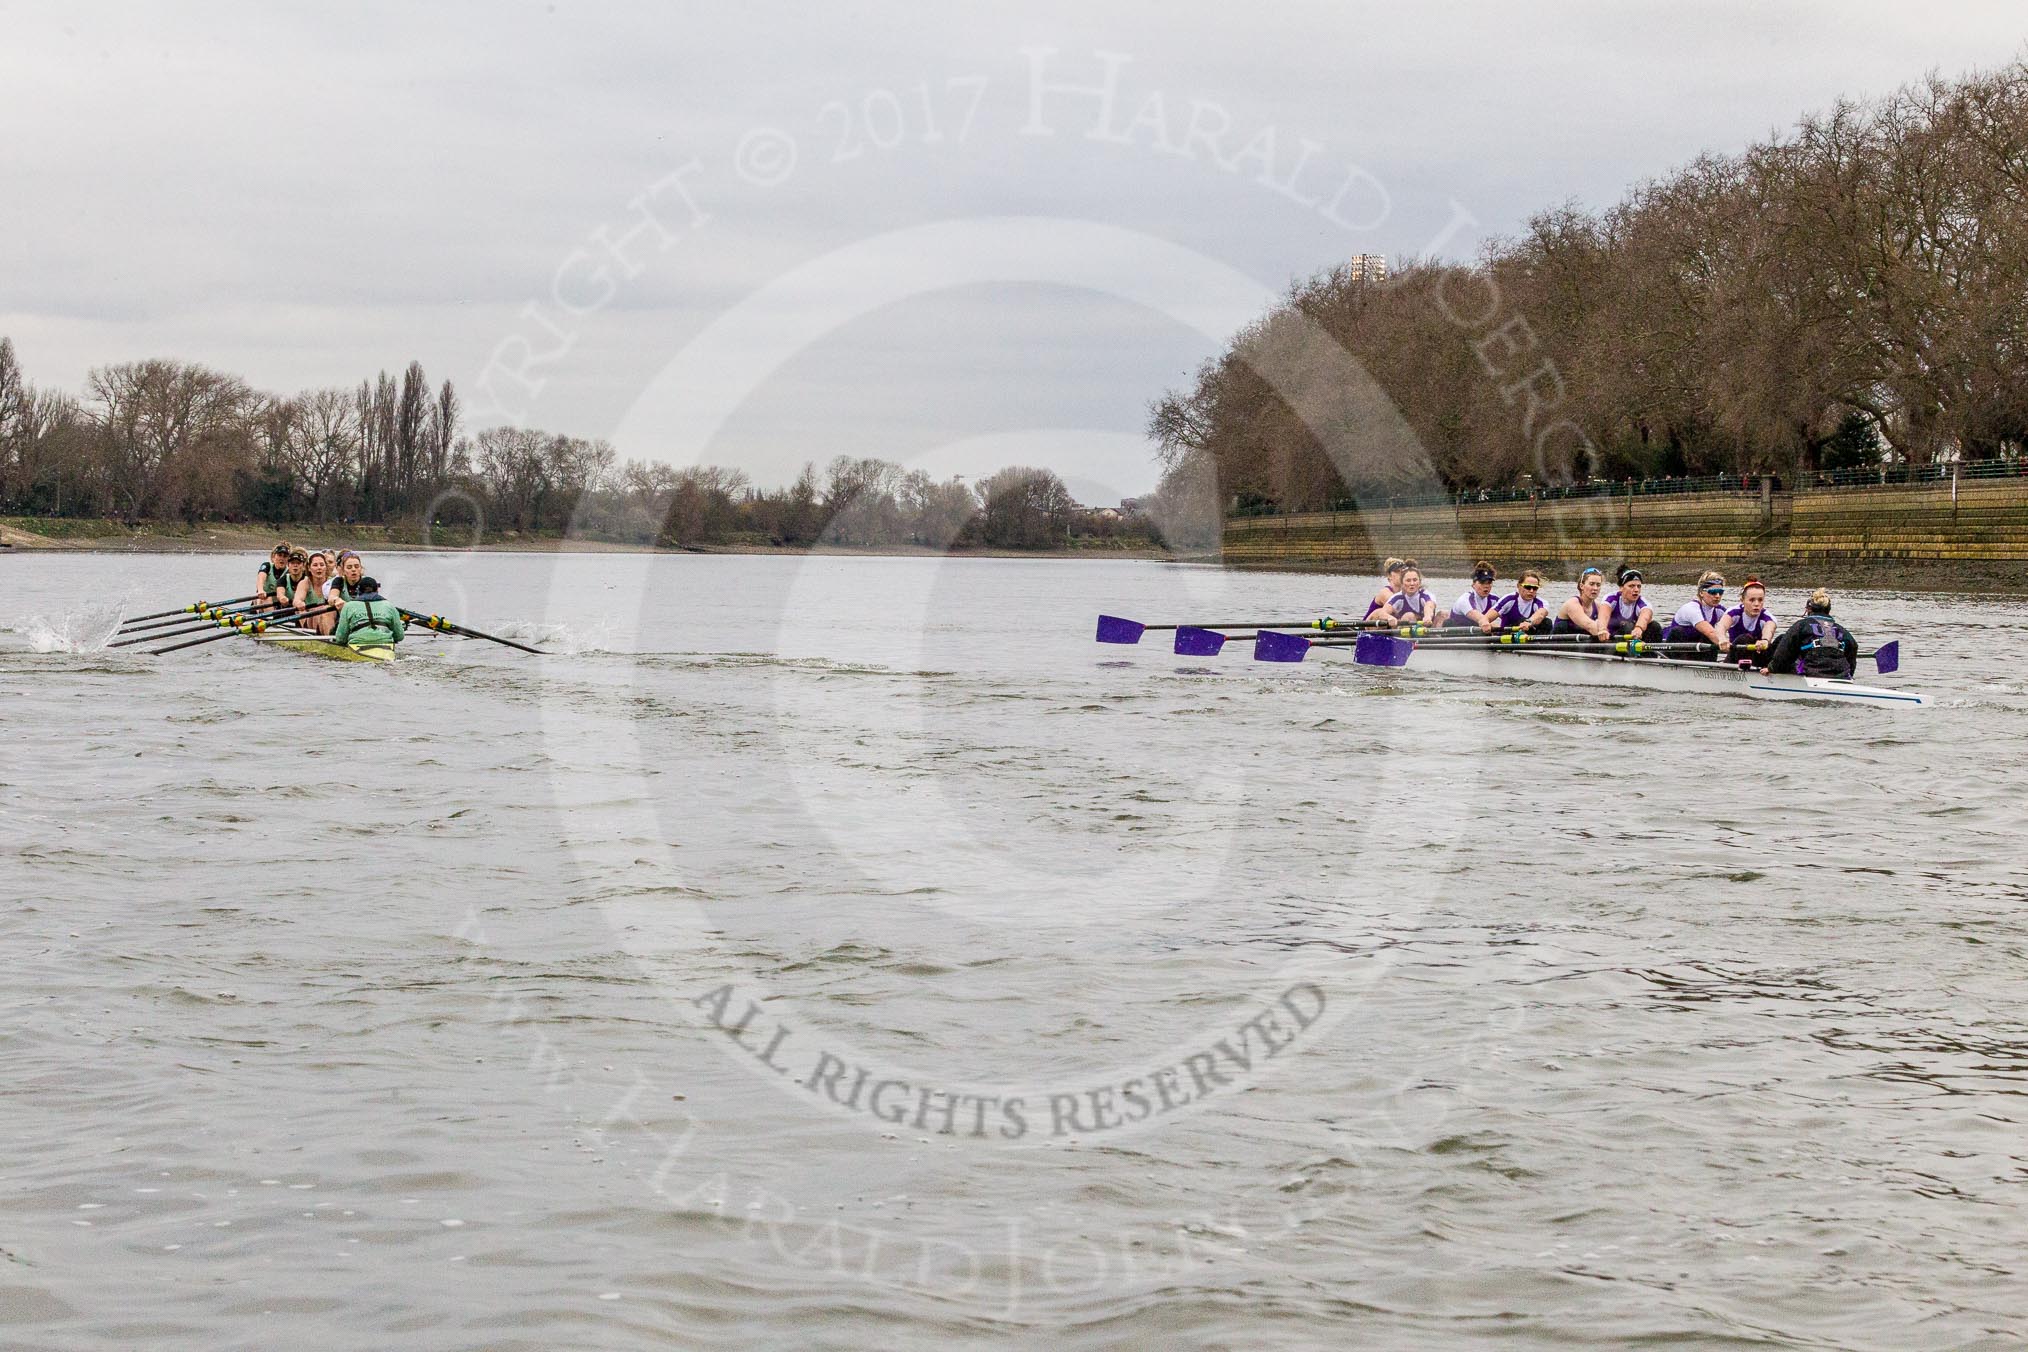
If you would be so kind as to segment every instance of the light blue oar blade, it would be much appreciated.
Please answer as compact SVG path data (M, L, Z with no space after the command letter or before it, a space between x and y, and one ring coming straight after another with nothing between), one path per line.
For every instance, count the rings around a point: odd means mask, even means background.
M1894 640L1880 646L1874 655L1878 672L1883 675L1895 672L1899 664L1899 647L1898 640Z
M1309 640L1301 636L1277 633L1269 630L1262 630L1257 633L1254 648L1255 660L1278 662L1300 662L1311 645Z
M1145 631L1145 625L1128 619L1101 614L1098 618L1096 639L1101 643L1124 644L1137 644Z
M1181 626L1176 630L1173 648L1176 655L1195 656L1217 656L1227 640L1226 635L1216 631L1194 626Z

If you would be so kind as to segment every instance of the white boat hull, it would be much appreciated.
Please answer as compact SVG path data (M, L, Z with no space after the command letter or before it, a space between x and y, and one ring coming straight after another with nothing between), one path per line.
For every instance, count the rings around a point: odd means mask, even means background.
M1768 700L1805 700L1883 705L1922 706L1928 701L1918 693L1827 678L1760 673L1714 662L1583 655L1540 648L1524 650L1419 644L1401 670L1475 679L1510 679L1671 692L1728 694ZM1351 646L1321 649L1351 659Z

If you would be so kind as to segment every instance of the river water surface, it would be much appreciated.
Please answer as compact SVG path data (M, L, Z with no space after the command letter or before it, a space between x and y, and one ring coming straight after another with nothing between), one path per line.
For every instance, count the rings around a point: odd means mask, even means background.
M1851 593L1838 612L1868 642L1896 636L1929 709L1881 710L1447 680L1313 659L1293 668L1092 644L1093 616L1241 621L1359 610L1361 583L1137 562L411 554L368 561L395 600L550 649L546 656L421 634L393 670L319 661L232 639L159 657L99 647L117 616L240 591L257 559L52 555L0 558L0 1010L0 1342L9 1347L937 1347L986 1340L1089 1348L1692 1344L1969 1347L2017 1342L2028 1318L2028 844L2021 829L2028 608Z

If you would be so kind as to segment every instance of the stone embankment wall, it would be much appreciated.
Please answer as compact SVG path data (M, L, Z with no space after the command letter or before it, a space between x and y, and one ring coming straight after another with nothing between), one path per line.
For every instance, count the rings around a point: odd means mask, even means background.
M2028 481L2003 480L1853 488L1757 496L1737 494L1658 495L1414 508L1376 504L1363 510L1229 519L1223 529L1223 560L1236 566L1368 572L1388 554L1416 558L1433 571L1457 574L1481 557L1494 560L1505 576L1526 563L1549 568L1624 560L1652 569L1685 571L1745 564L1855 564L1934 561L2003 565L2028 565Z

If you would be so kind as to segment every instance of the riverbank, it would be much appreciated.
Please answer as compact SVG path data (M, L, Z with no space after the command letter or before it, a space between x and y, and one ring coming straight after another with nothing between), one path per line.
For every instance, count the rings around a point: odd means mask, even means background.
M1878 560L1806 561L1780 556L1716 556L1703 561L1650 563L1632 555L1598 557L1597 566L1638 566L1649 583L1690 586L1706 568L1715 568L1735 582L1750 578L1766 579L1770 584L1795 587L1815 586L1886 591L1945 591L1992 596L2028 596L2028 564ZM1175 562L1220 563L1239 570L1376 578L1384 558L1376 555L1354 564L1297 559L1281 561L1221 560L1215 556L1176 556ZM1540 564L1499 554L1491 559L1505 584L1520 567L1545 567L1556 577L1571 577L1587 563L1568 561ZM1453 562L1427 565L1438 575L1465 576L1470 564Z
M1953 590L1999 593L2028 592L2028 486L2015 481L1943 482L1757 495L1727 493L1583 498L1537 502L1397 507L1229 519L1224 525L1222 561L1241 568L1371 574L1384 556L1414 557L1439 574L1461 574L1482 557L1506 575L1530 565L1569 577L1585 565L1634 564L1654 581L1689 581L1705 568L1787 581L1904 590Z
M783 546L746 542L699 546L682 546L558 535L501 532L475 540L451 530L430 532L406 528L356 524L339 526L144 523L135 527L98 519L0 517L0 552L74 551L149 554L215 553L264 555L278 538L368 552L523 552L742 555L798 555L812 553L846 556L1121 559L1166 560L1173 556L1159 546L1092 541L1044 550L969 548L951 550L915 545L864 547L827 544L813 547Z

